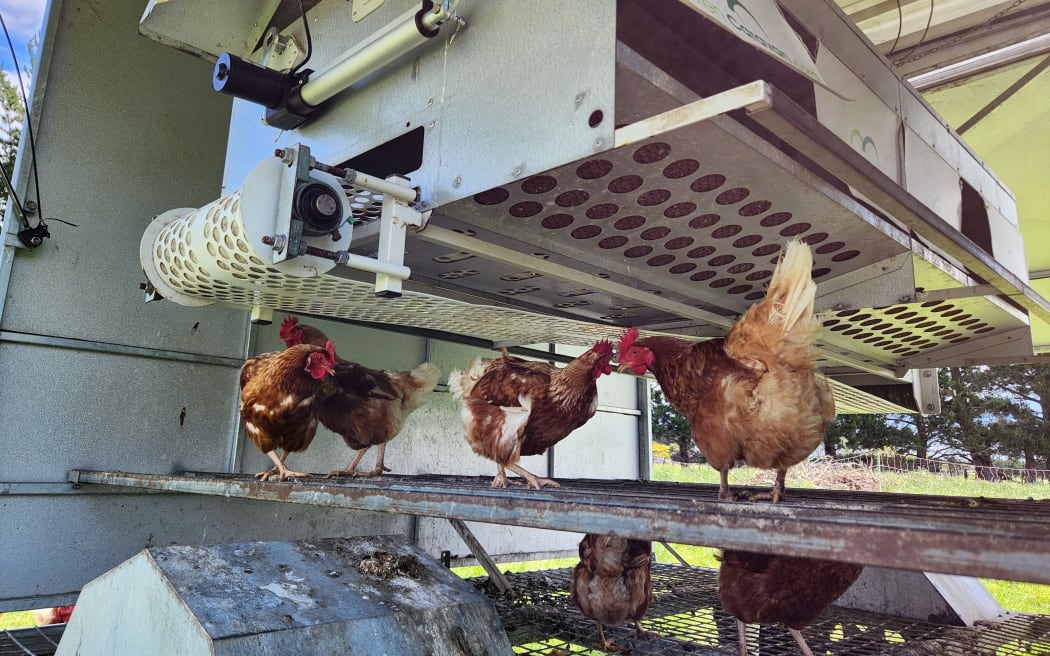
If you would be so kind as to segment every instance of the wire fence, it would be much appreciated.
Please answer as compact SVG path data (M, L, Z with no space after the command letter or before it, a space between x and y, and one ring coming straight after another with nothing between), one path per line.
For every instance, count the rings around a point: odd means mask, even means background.
M1050 470L1029 468L985 466L880 452L872 452L836 458L825 456L813 457L791 468L788 479L809 481L815 488L863 491L913 491L904 483L910 479L909 475L931 475L948 485L957 480L961 490L953 494L965 494L966 485L993 483L1006 483L1045 486L1050 482ZM753 485L772 485L776 472L756 469L743 468L730 471L731 482ZM665 458L654 458L654 463L675 464L685 468L709 468L707 464L682 462ZM949 491L935 490L930 493L954 493ZM712 481L717 481L716 474Z
M835 458L835 462L854 462L870 468L877 472L895 472L902 473L922 471L950 476L960 476L965 479L972 478L989 481L1013 481L1031 483L1050 480L1050 469L1003 467L946 461L877 451L845 457Z

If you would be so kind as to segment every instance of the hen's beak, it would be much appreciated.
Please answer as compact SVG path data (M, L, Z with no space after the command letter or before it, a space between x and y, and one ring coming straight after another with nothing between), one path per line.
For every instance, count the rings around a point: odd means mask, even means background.
M326 371L327 375L329 375L334 376L335 372L335 371L334 367L330 366L326 366Z
M626 361L618 363L617 370L619 373L623 373L627 369L631 368L631 363Z

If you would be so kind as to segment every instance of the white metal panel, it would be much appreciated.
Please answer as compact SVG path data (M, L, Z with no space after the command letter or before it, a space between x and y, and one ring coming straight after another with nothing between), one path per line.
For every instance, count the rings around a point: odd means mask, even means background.
M961 191L958 172L945 161L945 155L939 153L929 145L912 130L909 124L904 131L905 176L904 185L910 193L935 212L956 230L961 230Z
M882 102L855 73L846 66L826 48L820 48L817 57L817 64L829 87L834 88L836 93L832 93L819 86L815 88L817 119L864 156L890 178L899 181L897 131L900 120L894 110Z

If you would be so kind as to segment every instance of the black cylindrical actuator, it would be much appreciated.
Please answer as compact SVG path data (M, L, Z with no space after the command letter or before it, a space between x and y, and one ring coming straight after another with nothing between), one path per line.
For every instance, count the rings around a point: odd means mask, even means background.
M225 51L218 57L213 72L213 90L218 91L274 109L282 105L287 94L298 83L294 76L271 69L265 68L244 60Z

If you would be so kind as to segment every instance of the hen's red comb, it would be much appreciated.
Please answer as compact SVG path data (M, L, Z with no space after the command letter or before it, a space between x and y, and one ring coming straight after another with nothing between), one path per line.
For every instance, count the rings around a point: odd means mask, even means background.
M334 343L331 339L326 342L325 348L326 352L330 355L333 361L336 361L336 356Z
M637 339L639 335L639 332L637 328L628 328L621 337L619 343L619 349L621 353L631 347Z
M283 321L279 330L279 336L282 340L286 338L295 325L299 322L298 318L288 315Z
M613 345L608 339L604 339L595 343L595 344L592 348L593 351L601 356L606 356L611 357L613 354Z

